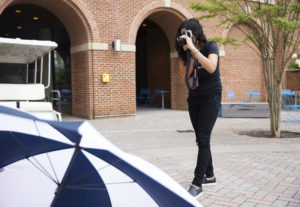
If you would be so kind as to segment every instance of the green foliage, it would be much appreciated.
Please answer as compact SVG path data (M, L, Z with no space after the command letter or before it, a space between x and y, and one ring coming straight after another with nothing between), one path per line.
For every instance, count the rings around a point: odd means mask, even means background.
M245 41L250 41L262 52L269 50L271 45L276 46L283 41L289 46L298 43L298 38L295 42L293 35L299 33L300 25L300 5L298 0L264 0L265 4L260 0L207 0L202 3L198 1L190 4L191 9L201 12L199 19L202 19L220 17L220 24L216 26L225 26L227 29L233 25L240 25L248 28L248 30L241 31L245 34ZM223 44L223 40L218 42ZM228 40L224 42L228 44Z
M298 69L300 67L298 65L294 63L295 64L291 64L288 66L288 70Z
M296 30L298 28L299 30L299 24L300 26L299 22L295 21L291 21L283 17L275 17L273 18L272 19L273 25L275 25L278 29L292 31Z
M269 26L274 26L281 30L283 29L291 31L294 31L295 29L299 29L299 19L300 9L299 2L296 0L295 2L288 0L276 1L276 4L265 4L254 1L246 0L207 0L203 3L197 2L192 2L189 7L197 11L206 13L198 18L201 19L219 17L223 18L221 25L226 24L238 24L248 22L252 22L258 19L262 19L270 23ZM252 8L250 13L246 8L246 6Z
M299 14L300 12L299 1L296 0L294 3L292 3L288 9L289 12L294 12L292 13Z
M61 69L55 69L55 77L58 81L59 82L63 82L64 80L64 73L65 71Z
M236 39L228 37L226 38L218 37L214 37L212 38L208 38L209 41L214 41L220 45L225 45L223 46L230 45L237 46L239 45L236 40Z

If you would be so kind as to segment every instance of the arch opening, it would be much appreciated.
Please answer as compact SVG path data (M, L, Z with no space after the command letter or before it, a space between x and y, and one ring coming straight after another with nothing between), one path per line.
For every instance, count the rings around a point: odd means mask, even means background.
M170 63L169 58L170 48L167 37L161 28L153 21L149 19L145 19L140 28L138 32L136 43L136 86L137 94L141 95L140 92L143 88L149 89L150 93L151 100L143 100L143 98L137 100L138 105L163 106L160 100L161 99L161 94L157 93L159 89L165 91L170 91ZM170 99L169 95L165 94L164 98L164 107L170 107Z
M49 99L51 90L59 90L62 94L61 108L63 113L71 113L72 109L71 84L70 38L64 26L58 18L48 10L38 6L30 4L15 4L5 9L0 16L0 37L13 38L17 38L33 40L48 40L56 42L59 46L52 52L51 67L52 68L51 75L51 82L50 87L46 92L47 99ZM25 83L24 67L17 64L0 64L0 82L5 83ZM31 65L29 69L29 82L33 82L33 71L34 65ZM44 85L47 79L47 74L45 71L42 78ZM44 68L48 68L47 63L48 61L44 61ZM53 106L59 107L59 104L55 102Z
M176 13L168 10L169 9L163 10L160 9L152 13L143 20L139 27L136 38L136 84L137 106L162 107L171 108L171 97L173 92L171 88L172 76L172 68L176 67L173 63L171 55L175 50L174 44L177 27L182 22L182 17L177 15ZM145 100L141 95L141 90L145 88L150 90L150 100ZM160 90L165 91L163 95L158 91Z

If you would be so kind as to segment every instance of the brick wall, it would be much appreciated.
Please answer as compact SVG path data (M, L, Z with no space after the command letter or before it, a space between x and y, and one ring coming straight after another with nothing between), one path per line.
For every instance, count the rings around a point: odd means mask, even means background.
M287 77L286 79L287 81L286 83L286 87L287 89L291 89L293 91L300 91L300 70L296 71L287 71L285 72Z
M129 114L134 114L136 109L135 67L135 52L94 51L93 62L94 62L93 71L93 78L94 90L93 94L94 98L94 116L114 115ZM107 72L110 76L110 82L106 83L102 83L102 74Z
M188 89L187 88L184 80L180 73L178 66L179 62L179 59L177 58L172 58L171 61L171 108L176 109L187 109L187 101L186 101L188 93Z
M230 45L226 46L225 49L226 55L223 57L221 57L221 77L223 85L223 101L228 101L226 94L226 90L233 90L237 101L246 101L247 90L259 90L260 94L260 101L266 101L266 90L265 88L261 61L259 56L246 44L241 42L244 38L243 34L235 27L232 27L229 32L228 36L239 40L239 46L235 48L234 46Z
M175 32L180 22L187 17L201 16L201 12L197 14L189 9L189 0L172 0L168 1L160 0L155 1L147 0L122 1L118 0L46 0L8 0L0 2L0 14L8 5L23 3L29 3L43 7L47 9L60 19L66 28L71 41L71 48L88 43L101 43L108 44L108 48L97 49L87 46L82 50L71 53L73 109L73 115L88 118L109 115L134 114L136 110L136 98L135 51L126 51L114 52L111 44L113 40L120 39L123 44L135 45L138 28L145 18L150 18L162 28L169 42L169 52L174 52L174 44ZM265 101L265 92L260 60L246 44L236 49L230 46L225 48L226 56L221 58L221 76L223 84L223 101L226 101L225 90L234 90L238 100L245 100L247 90L260 90L262 95L260 101ZM170 58L169 62L170 68L170 74L161 81L168 82L170 89L170 106L174 109L187 109L187 91L184 81L179 74L177 58ZM207 37L223 36L224 28L217 28L217 19L201 21ZM243 39L242 35L233 27L227 34ZM111 82L102 84L102 73L109 73Z
M72 72L71 76L72 80L72 113L77 116L86 118L91 119L93 116L93 78L91 63L92 61L92 52L84 51L86 52L82 52L76 53L71 55L71 60Z

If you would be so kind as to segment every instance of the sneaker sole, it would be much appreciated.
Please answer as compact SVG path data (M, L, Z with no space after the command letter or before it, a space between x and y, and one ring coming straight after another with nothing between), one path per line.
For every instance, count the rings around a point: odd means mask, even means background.
M203 183L202 185L209 186L213 186L217 184L215 183Z
M203 194L203 192L202 192L193 198L197 199L200 198Z

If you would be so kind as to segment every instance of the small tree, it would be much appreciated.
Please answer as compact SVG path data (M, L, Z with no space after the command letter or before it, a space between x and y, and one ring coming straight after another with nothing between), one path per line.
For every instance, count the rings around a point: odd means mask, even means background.
M295 51L299 49L300 33L300 23L299 19L300 9L300 0L207 0L203 3L195 2L190 3L191 8L197 11L204 12L205 15L201 16L199 19L220 17L221 20L219 26L223 25L228 28L233 25L237 27L245 36L245 40L260 57L262 61L264 78L266 84L270 114L270 124L272 137L280 137L280 120L281 98L281 89L283 72ZM228 39L225 39L225 43L228 43Z

